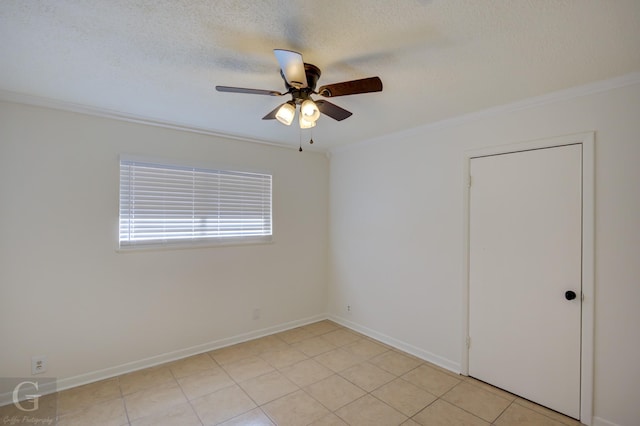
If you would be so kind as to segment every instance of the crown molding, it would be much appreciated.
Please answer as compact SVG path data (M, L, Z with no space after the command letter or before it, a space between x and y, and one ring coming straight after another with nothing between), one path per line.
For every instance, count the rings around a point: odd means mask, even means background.
M22 93L3 90L0 89L0 101L3 101L32 106L40 107L98 117L116 120L181 131L200 134L215 137L277 147L287 149L297 149L299 147L260 139L243 136L218 132L208 129L165 120L159 120L139 115L103 108L96 107L65 101Z
M603 92L621 88L632 85L640 84L640 71L621 76L557 91L543 95L529 98L507 104L489 108L458 116L383 135L363 141L329 149L330 153L334 154L387 141L392 137L399 138L404 138L413 136L437 129L449 128L480 119L513 112L539 107Z

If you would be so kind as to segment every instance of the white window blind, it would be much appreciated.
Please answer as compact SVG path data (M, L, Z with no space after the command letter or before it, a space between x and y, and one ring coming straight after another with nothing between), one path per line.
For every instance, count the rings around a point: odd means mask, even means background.
M120 247L127 247L184 243L250 241L270 241L272 233L272 176L265 174L214 170L122 160L120 164L120 206L119 239Z

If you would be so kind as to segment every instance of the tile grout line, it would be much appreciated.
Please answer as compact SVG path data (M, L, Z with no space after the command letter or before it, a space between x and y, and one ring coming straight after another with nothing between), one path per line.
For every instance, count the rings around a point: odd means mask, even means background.
M188 397L184 391L184 390L178 379L173 371L170 367L168 367L170 372L174 379L181 392L185 398L189 406L198 419L201 425L204 425L204 422L193 405L191 401ZM215 360L212 359L212 360L215 364ZM187 359L192 357L188 357L184 359ZM209 358L211 358L210 355ZM197 373L192 373L195 374ZM188 376L183 376L186 377Z
M127 421L128 424L131 425L131 418L130 418L126 402L120 381L120 376L116 376L115 379L117 380L118 388L120 394L120 398L122 402L124 408L125 414Z
M506 408L501 411L499 415L498 415L491 421L486 420L478 415L469 411L466 409L454 403L442 398L443 397L450 392L456 387L467 382L462 380L438 398L472 415L477 418L481 419L481 420L490 424L491 425L505 412L508 407L512 405L514 401L510 401ZM481 388L482 387L477 386L477 388L507 401L507 399L494 394L493 393Z
M416 420L414 419L419 413L423 411L427 408L434 404L436 401L440 400L440 397L436 397L436 399L435 399L424 407L419 410L410 417L408 418L419 424L421 424Z
M500 413L491 423L491 425L495 425L495 424L509 408L510 407L515 403L515 399L512 401L511 401L509 405L503 410Z
M517 402L518 398L525 400L534 404L539 405L534 402L527 400L522 397L516 396L516 397L513 402L514 403L519 406L528 410L530 410L547 418L550 419L555 422L560 423L564 425L568 424L560 420L555 419L549 415L546 414L546 413L534 410L524 405ZM560 415L565 416L567 416L561 413L560 413L543 406L539 406L549 410L550 410ZM583 424L580 420L571 418L571 420L573 420L580 423L579 424L579 425L583 425Z

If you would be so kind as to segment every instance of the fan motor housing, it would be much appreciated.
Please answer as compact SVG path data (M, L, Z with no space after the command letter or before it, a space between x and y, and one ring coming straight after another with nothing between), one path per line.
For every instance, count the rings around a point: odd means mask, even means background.
M306 79L307 79L307 88L299 89L302 92L312 93L314 91L321 74L321 70L316 66L308 63L304 63ZM280 70L281 77L283 78L286 87L288 91L290 90L294 91L298 90L290 85L289 85L286 79L282 70Z

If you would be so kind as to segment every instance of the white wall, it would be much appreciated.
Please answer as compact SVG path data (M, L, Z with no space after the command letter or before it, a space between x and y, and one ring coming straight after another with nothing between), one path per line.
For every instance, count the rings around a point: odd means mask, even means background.
M0 377L30 376L30 362L32 355L48 355L48 376L57 377L64 386L160 361L165 356L185 355L194 347L201 349L240 335L295 324L327 311L328 161L325 155L251 143L0 101ZM119 157L121 153L163 158L179 162L273 172L274 243L270 244L117 253ZM261 308L261 319L252 321L253 308Z
M640 77L636 75L579 90L569 91L520 105L413 130L335 151L331 159L330 194L329 311L337 318L360 329L372 332L453 370L459 370L462 358L463 239L463 178L464 152L472 149L596 130L596 205L595 264L596 276L594 424L636 425L640 416L637 400L640 389L640 228Z

